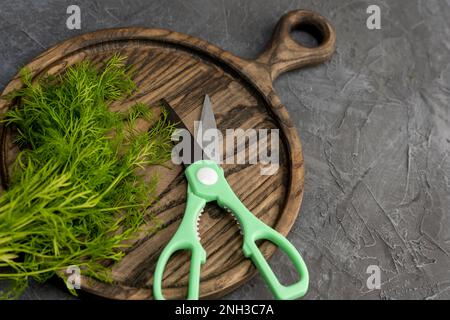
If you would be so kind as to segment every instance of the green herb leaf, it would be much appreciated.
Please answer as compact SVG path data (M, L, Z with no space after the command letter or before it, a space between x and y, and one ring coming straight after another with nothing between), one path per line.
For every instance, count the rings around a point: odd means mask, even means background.
M170 137L174 129L165 112L148 132L139 132L133 129L137 118L152 119L152 113L149 107L140 103L132 106L126 120L121 113L108 111L110 104L132 93L135 88L130 69L125 66L125 58L115 54L100 71L88 60L68 68L62 75L48 76L33 82L32 74L26 70L21 71L24 87L9 96L19 98L20 105L8 111L1 121L17 130L16 142L22 149L13 167L10 187L0 198L0 278L10 283L1 297L6 298L17 297L26 287L28 276L42 282L71 265L78 265L84 274L105 281L111 281L109 270L104 264L104 260L117 261L123 257L124 242L130 239L145 220L153 221L151 216L144 218L148 208L155 200L156 177L147 182L135 172L150 165L160 165L170 159L171 144ZM153 220L155 228L159 223Z

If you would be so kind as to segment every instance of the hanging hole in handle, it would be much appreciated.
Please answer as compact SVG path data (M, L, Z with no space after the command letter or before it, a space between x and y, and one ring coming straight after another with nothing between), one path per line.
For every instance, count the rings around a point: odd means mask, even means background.
M317 25L313 22L309 21L302 21L295 25L290 29L290 34L293 40L295 41L300 45L307 48L316 48L323 44L325 39L325 35L322 29Z

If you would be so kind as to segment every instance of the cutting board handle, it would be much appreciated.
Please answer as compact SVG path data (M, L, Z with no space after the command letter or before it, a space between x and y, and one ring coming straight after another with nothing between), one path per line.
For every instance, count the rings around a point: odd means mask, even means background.
M335 41L336 37L334 29L325 18L314 12L306 10L296 10L287 13L280 19L275 29L271 39L263 53L258 56L255 62L265 67L268 71L273 82L281 73L295 69L324 62L330 58L335 49ZM319 42L317 47L309 48L301 45L291 37L291 32L297 29L306 29L311 31L311 32Z

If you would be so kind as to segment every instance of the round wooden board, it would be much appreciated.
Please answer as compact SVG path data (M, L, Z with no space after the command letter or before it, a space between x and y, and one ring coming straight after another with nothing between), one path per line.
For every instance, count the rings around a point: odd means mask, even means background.
M192 132L194 121L199 119L204 94L210 94L219 129L224 132L227 128L258 129L279 129L281 141L279 146L280 166L274 175L261 175L261 164L223 164L226 178L237 195L250 210L263 221L285 235L289 232L299 212L303 192L304 174L302 151L298 135L285 109L273 89L272 82L282 72L325 61L334 51L335 34L332 28L321 16L309 11L294 11L285 15L278 24L271 42L263 53L255 60L243 60L202 40L180 33L158 29L132 28L103 30L79 36L54 46L27 65L35 77L48 73L53 74L63 71L68 66L85 59L91 60L100 66L115 53L127 56L127 64L134 65L137 71L135 80L139 89L124 102L111 106L117 110L123 110L139 100L151 106L164 97L174 108ZM157 233L152 233L153 223L145 225L120 262L111 266L114 284L106 284L83 276L82 288L92 294L115 299L152 299L152 281L154 268L160 252L176 231L184 212L186 196L186 183L181 166L172 166L172 169L152 168L145 173L149 176L157 172L160 178L158 186L159 202L151 208L163 224ZM242 240L239 230L231 216L222 212L216 205L207 205L200 224L201 241L207 253L207 260L201 271L200 294L202 298L217 298L233 290L254 275L256 269L242 254ZM187 253L179 253L172 258L166 269L164 284L164 295L168 298L182 298L186 296L189 268ZM299 24L313 26L320 31L322 38L321 46L312 49L303 47L293 41L288 33ZM2 161L3 183L7 182L7 172L17 153L8 130L3 130ZM265 242L259 246L267 259L274 253L275 248L272 244ZM6 87L3 95L22 86L17 75ZM12 105L6 101L0 101L0 112L4 113Z

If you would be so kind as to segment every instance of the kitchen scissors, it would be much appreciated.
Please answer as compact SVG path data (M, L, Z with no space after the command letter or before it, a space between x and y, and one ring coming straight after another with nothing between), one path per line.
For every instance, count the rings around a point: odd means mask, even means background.
M277 299L296 299L302 297L308 289L309 277L307 268L300 254L293 244L278 232L264 223L251 213L239 199L233 191L225 178L223 169L216 161L211 148L203 148L203 137L198 135L195 140L189 133L190 142L193 149L200 148L203 152L191 152L193 156L189 162L184 159L185 175L188 180L186 209L181 223L175 234L163 250L157 262L154 274L153 293L155 299L164 300L162 292L163 273L166 265L170 258L176 251L185 250L191 250L190 271L187 299L199 299L200 266L206 262L206 252L200 242L200 238L198 234L198 221L206 203L216 201L219 206L234 215L240 227L243 237L243 252L246 258L250 258ZM299 276L299 281L288 286L282 285L279 281L256 244L256 240L269 240L285 252L292 262ZM210 97L205 95L201 117L197 131L202 133L208 130L217 130ZM168 111L170 120L180 129L184 129L189 132L183 122L167 102L163 101L163 105Z

